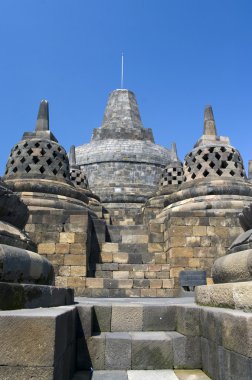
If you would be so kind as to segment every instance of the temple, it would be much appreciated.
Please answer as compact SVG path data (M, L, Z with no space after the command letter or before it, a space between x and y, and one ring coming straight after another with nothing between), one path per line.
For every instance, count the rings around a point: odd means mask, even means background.
M0 181L0 313L0 379L76 380L81 379L140 379L135 371L153 371L152 378L185 379L182 369L196 380L252 380L252 343L250 333L252 321L252 203L251 160L247 176L241 154L230 142L229 138L218 135L212 107L206 106L199 131L199 139L182 160L178 157L176 143L171 142L169 149L155 143L152 129L144 129L134 92L124 89L118 89L110 93L101 126L94 128L90 143L78 146L71 145L69 154L59 143L50 128L48 100L41 100L34 131L24 132L20 141L15 143L7 160L5 173ZM170 376L162 378L163 371Z

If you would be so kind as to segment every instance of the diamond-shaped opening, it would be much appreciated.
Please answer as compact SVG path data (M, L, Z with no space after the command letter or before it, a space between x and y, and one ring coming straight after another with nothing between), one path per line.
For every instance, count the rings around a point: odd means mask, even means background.
M176 171L176 168L173 168L172 170L173 172Z
M40 145L41 144L37 142L34 144L37 149Z
M18 170L18 168L16 167L15 168L14 166L13 171L15 174Z
M57 156L57 151L56 153L54 150L52 154L55 159Z
M189 174L191 171L191 167L189 167L188 170Z
M23 146L25 149L28 145L28 143L26 141Z
M176 173L179 175L177 176L181 176L181 172Z
M188 162L186 160L184 163L185 166L188 166Z
M63 164L60 162L59 162L58 166L61 168Z
M8 169L6 169L5 174L5 176L8 172Z
M242 171L241 173L241 177L244 177L244 173Z
M192 156L192 152L190 152L188 156L191 157Z
M11 163L11 165L13 165L15 161L16 160L12 160Z
M194 156L192 160L195 164L196 161L196 158Z
M62 150L60 146L58 148L59 153L60 151L61 153L61 149Z
M31 171L31 167L28 165L25 169L25 170L27 173Z
M24 163L26 161L24 157L23 156L20 160L21 163Z
M66 156L64 154L62 157L63 162L64 161L66 160Z
M240 162L241 160L241 159L239 155L237 157Z
M231 177L232 176L236 175L235 174L235 173L232 169L230 172Z
M14 149L15 150L17 150L19 147L17 144Z
M172 179L175 180L177 179L177 176L173 176Z
M226 152L226 148L225 147L221 147L220 149L222 152Z
M199 163L197 166L197 167L199 171L202 167L203 166Z
M210 153L213 153L214 151L214 147L211 147L208 149Z
M168 172L167 175L170 176L173 174L170 172Z
M233 153L235 153L235 149L233 148L231 149Z
M219 168L216 172L220 177L223 173Z
M42 166L41 166L39 170L41 173L42 175L44 173L46 169Z
M235 161L234 165L237 169L238 166L238 163L236 162Z
M167 181L169 179L166 177L165 176L164 181Z
M49 166L52 164L52 161L49 157L46 161Z
M65 172L63 174L64 179L65 178L67 177L67 176Z
M30 148L27 152L29 156L33 153L33 150Z
M228 163L226 161L222 161L221 164L221 168L225 169L226 167L227 169Z
M36 164L40 161L38 157L37 156L33 156L32 159L35 164Z
M216 159L218 160L222 157L221 156L217 151L215 154Z
M41 151L40 151L42 156L44 156L46 154L46 150L45 152L44 148L42 148Z
M203 176L206 177L210 174L209 173L206 169L203 173Z
M56 176L58 172L55 168L53 171L54 176L55 174Z
M191 176L192 179L195 179L196 178L196 174L194 172Z
M182 184L182 180L181 182L179 179L178 184ZM83 180L83 182L84 182L84 181Z
M209 157L208 158L208 154L204 154L202 158L206 161L207 161Z
M200 148L197 152L198 156L199 155L203 152L202 151Z
M21 154L21 150L18 150L17 153L17 155L20 155Z
M170 180L169 179L168 184L172 184L172 181Z
M230 153L227 158L227 161L231 161L233 159L233 155L234 154Z
M52 146L49 142L47 145L48 149L51 149L52 147Z
M209 164L209 166L213 169L215 166L215 164L212 160Z

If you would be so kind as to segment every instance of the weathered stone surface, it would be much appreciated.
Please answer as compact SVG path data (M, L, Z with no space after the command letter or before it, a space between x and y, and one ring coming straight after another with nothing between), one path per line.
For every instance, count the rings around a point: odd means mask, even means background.
M105 369L131 369L131 338L129 334L124 332L119 332L115 333L106 333L106 340L105 363Z
M141 380L145 379L146 380L176 380L178 379L175 374L174 371L170 370L132 370L127 372L128 374L128 380Z
M89 358L87 358L87 362L88 364L90 359L91 366L93 369L98 370L103 370L105 367L105 333L97 333L87 339L87 343L88 351Z
M183 368L187 369L191 368L194 369L198 368L202 368L201 356L201 352L200 337L185 337L175 332L171 333L172 334L173 340L174 367L175 368Z
M128 380L127 372L125 371L115 370L111 371L107 370L108 371L94 371L92 378L92 380ZM84 379L79 379L82 380Z
M176 326L176 307L174 306L162 306L156 305L158 306L145 305L143 309L143 331L170 331L175 330Z
M94 306L94 310L93 323L94 321L93 330L96 332L107 332L111 330L111 320L112 310L112 306L102 305L96 305Z
M132 369L156 369L173 368L173 358L172 341L168 334L163 332L137 332L131 333L132 339Z
M177 331L182 334L188 336L199 336L200 334L200 308L196 307L191 307L187 305L177 305L176 308L176 331Z
M142 331L143 319L143 306L138 305L130 306L125 306L121 305L115 306L113 305L112 309L111 326L111 331L115 332L116 331Z

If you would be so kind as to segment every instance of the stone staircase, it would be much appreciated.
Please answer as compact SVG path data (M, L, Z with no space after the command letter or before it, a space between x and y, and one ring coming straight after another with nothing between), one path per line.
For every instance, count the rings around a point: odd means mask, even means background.
M154 253L150 249L148 229L145 225L118 226L108 225L107 242L101 243L101 251L97 262L94 263L93 270L93 277L86 278L86 283L85 296L94 297L154 297L171 296L171 290L174 284L169 275L170 266L164 258L158 264Z
M174 369L198 369L202 368L201 359L201 345L198 326L199 312L196 306L193 313L187 312L183 305L170 305L150 303L132 304L126 302L119 304L114 301L102 304L98 301L92 305L79 305L78 309L84 336L79 338L77 359L78 363L78 370L94 371L103 370L107 371L122 370L149 370ZM178 316L178 308L183 311Z

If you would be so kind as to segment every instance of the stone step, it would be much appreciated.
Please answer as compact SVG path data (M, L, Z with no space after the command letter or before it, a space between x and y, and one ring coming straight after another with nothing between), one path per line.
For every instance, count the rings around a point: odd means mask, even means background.
M143 240L136 243L135 239L136 240L134 236L128 235L125 237L129 240L127 242L117 243L110 242L106 242L101 244L101 252L111 252L109 253L126 252L135 253L148 252L148 235L136 235L136 237L141 237L139 238Z
M117 226L109 225L111 226L107 226L108 238L109 238L111 242L120 243L122 242L122 237L129 235L148 235L148 230L146 226L145 225Z
M164 331L146 332L132 331L130 332L104 332L96 334L87 339L87 345L91 363L94 370L147 370L181 368L200 368L200 339L196 338L192 339L174 331L170 332Z
M100 264L110 263L111 264L115 263L120 264L143 264L152 263L153 261L153 254L152 254L148 252L107 252L101 251L100 255L99 256L100 263L97 263L98 267L98 269Z
M139 297L149 298L160 297L158 298L173 297L177 297L179 294L179 289L161 288L128 288L124 287L118 288L88 287L82 290L82 297L101 298L118 298L116 299L125 298L141 298ZM103 280L102 278L98 278L95 280Z
M211 380L202 370L196 369L188 370L183 370L130 370L126 371L116 370L112 371L108 370L96 370L92 372L88 371L81 371L74 374L73 380L136 380Z

